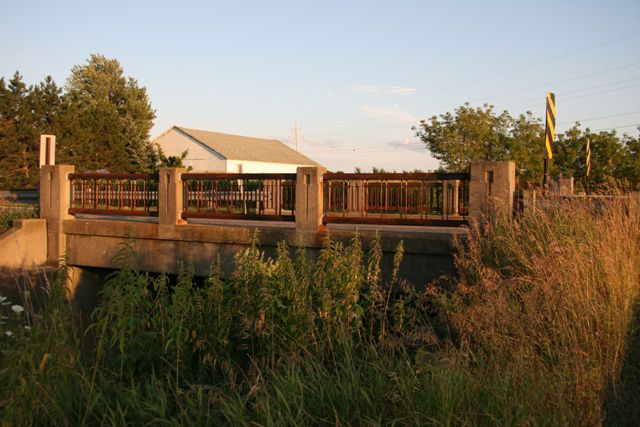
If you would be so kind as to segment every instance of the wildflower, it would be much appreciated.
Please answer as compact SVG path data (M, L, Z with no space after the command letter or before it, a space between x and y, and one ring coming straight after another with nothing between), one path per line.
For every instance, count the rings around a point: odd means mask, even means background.
M0 304L4 305L8 304L7 299L6 297L2 296L0 296Z
M18 305L14 305L10 308L17 314L23 313L24 309L22 306Z
M9 337L13 336L13 332L11 331L5 331L5 335L9 336Z

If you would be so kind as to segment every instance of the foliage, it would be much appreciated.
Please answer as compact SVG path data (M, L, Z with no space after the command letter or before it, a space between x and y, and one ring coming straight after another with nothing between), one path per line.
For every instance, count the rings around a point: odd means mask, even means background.
M0 208L0 234L1 234L13 227L13 223L15 220L22 219L37 218L38 214L37 207L24 207L14 208L10 206L5 209Z
M134 241L123 244L117 258L122 268L109 276L85 339L86 353L76 334L77 314L65 299L64 270L49 291L52 296L38 312L25 296L24 313L6 309L1 315L12 318L0 326L0 422L7 424L75 425L79 424L381 425L560 425L597 425L609 420L628 425L637 424L635 405L604 405L618 396L620 371L637 361L625 356L631 331L639 326L634 318L640 292L640 223L624 206L606 202L597 206L554 205L513 220L503 220L472 229L467 242L460 242L456 261L461 276L418 293L398 276L404 248L398 246L391 272L382 271L382 241L376 238L365 252L358 237L348 245L326 238L314 263L300 250L292 252L282 244L271 259L255 246L236 254L234 271L224 275L218 262L213 262L208 277L198 280L187 262L177 278L138 271Z
M491 105L473 108L468 103L450 112L422 121L413 129L434 157L440 161L445 170L457 172L468 169L472 160L511 160L516 163L518 175L523 182L540 182L542 177L544 152L544 123L529 112L514 118L506 111L496 115ZM582 130L577 122L574 127L559 135L553 145L554 158L552 164L552 173L572 176L579 182L586 183L586 141L590 139L592 156L590 183L599 184L618 180L631 187L640 188L640 171L638 151L638 140L626 135L620 137L613 131L592 132L589 128Z
M32 188L36 186L39 180L38 168L39 164L39 140L40 134L59 133L59 121L62 110L60 90L50 76L46 77L43 82L35 86L28 86L24 83L20 74L16 72L12 78L6 84L4 78L0 78L0 167L3 171L0 175L0 188Z
M63 92L49 75L38 85L27 86L18 72L7 82L0 77L0 167L4 171L0 176L0 188L32 188L38 186L39 138L41 134L53 134L57 136L57 162L74 164L78 170L97 170L104 169L116 172L145 172L153 170L161 160L149 142L149 134L155 115L144 87L139 87L135 79L123 76L123 70L117 60L98 55L92 55L85 65L74 66Z
M86 65L74 65L66 84L65 103L65 117L60 149L60 158L62 162L67 161L81 170L94 170L107 169L113 172L146 172L149 168L148 160L151 153L151 147L149 143L149 134L156 113L151 107L145 87L139 87L137 81L130 77L126 78L118 61L100 55L92 54Z

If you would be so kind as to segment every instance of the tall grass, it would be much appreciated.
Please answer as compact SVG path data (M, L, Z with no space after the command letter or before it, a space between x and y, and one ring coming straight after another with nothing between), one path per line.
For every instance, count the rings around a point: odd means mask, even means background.
M392 273L383 276L380 266L382 255L379 238L366 253L357 237L347 246L327 238L314 263L302 251L280 246L275 258L268 258L256 245L236 255L234 271L226 277L214 261L207 278L196 278L188 261L177 278L140 272L136 267L135 241L122 244L118 257L121 268L109 277L85 338L76 327L74 308L64 298L65 271L61 271L44 308L18 313L5 304L0 332L0 420L5 424L199 424L268 425L565 424L598 425L608 418L604 404L620 391L619 375L625 364L630 334L638 326L634 318L640 290L640 223L621 206L613 204L595 211L583 206L562 205L471 229L468 240L457 245L459 276L418 293L398 275L404 248L398 246ZM88 352L82 341L95 343Z

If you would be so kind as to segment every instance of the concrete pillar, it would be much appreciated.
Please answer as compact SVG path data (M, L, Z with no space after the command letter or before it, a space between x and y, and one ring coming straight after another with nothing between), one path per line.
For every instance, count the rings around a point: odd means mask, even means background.
M68 213L71 203L71 186L69 178L69 174L74 173L74 166L70 165L46 165L41 167L40 172L40 218L46 219L47 225L47 264L53 266L59 266L66 254L66 237L64 233L63 224L64 220L73 219L73 216Z
M472 161L471 168L469 203L469 214L471 219L479 222L486 218L492 218L496 216L511 216L513 211L513 201L515 189L515 163L511 161Z
M185 172L185 168L160 168L159 174L158 191L158 216L160 225L175 225L187 223L182 219L183 203L183 184L180 176Z
M551 181L549 186L549 190L553 193L557 194L561 196L574 195L574 177L560 177Z
M448 218L452 208L451 204L451 183L448 181L442 181L442 201L443 203L442 208L442 212L445 218Z
M459 215L459 198L460 180L454 180L452 183L452 211L451 213L456 216Z
M47 165L51 166L55 164L55 149L56 139L55 135L46 135L42 134L40 138L40 158L39 163L40 167Z
M297 167L295 219L297 232L300 234L303 241L311 240L315 240L321 230L323 214L323 175L327 170L322 167Z
M522 190L522 212L526 214L527 213L536 208L537 202L537 197L538 195L536 190L532 189L533 190Z

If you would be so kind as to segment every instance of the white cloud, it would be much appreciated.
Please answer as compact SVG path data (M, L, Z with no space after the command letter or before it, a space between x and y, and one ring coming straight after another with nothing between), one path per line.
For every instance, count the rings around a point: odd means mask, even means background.
M355 85L349 87L349 91L356 94L383 95L409 95L415 93L417 89L413 88L400 86L387 86L365 85Z
M397 104L393 104L389 107L363 106L359 107L359 110L371 117L378 118L390 123L399 124L415 124L419 122L419 118L408 112L401 110Z
M387 145L394 148L413 150L411 151L423 152L426 150L425 145L420 142L416 140L411 139L407 137L403 140L389 141Z

